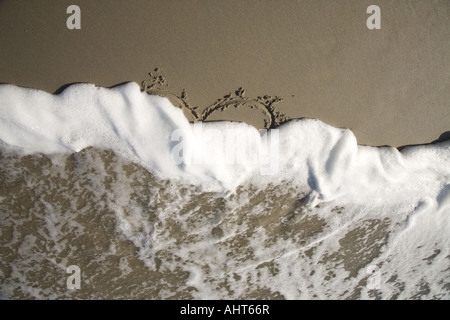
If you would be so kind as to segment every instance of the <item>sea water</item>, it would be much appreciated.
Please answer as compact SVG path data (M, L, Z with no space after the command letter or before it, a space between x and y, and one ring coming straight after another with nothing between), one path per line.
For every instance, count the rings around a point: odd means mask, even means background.
M3 298L88 299L449 299L450 293L450 142L403 148L360 146L351 130L335 128L315 119L292 120L274 129L260 131L242 122L189 123L181 109L174 107L168 99L143 93L135 82L112 88L103 88L88 84L72 85L57 95L10 85L0 85L0 294ZM68 287L68 266L79 267L79 289Z

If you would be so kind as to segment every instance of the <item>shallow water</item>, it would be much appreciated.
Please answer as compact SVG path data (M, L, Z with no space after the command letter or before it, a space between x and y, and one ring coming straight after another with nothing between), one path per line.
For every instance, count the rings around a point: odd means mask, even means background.
M427 200L393 203L375 195L372 203L356 203L343 197L314 206L308 197L310 186L287 181L263 186L246 182L230 193L204 192L199 188L174 179L160 179L141 166L109 150L90 148L71 154L22 154L4 146L0 158L0 293L3 298L48 299L342 299L442 299L450 297L450 243L448 235L448 208ZM67 280L70 274L65 271L72 264L81 269L80 289L68 289ZM439 199L448 202L449 190L444 188Z
M401 149L360 146L351 130L335 128L315 119L293 120L262 133L247 124L229 122L189 123L182 111L165 98L145 94L135 82L107 89L88 84L71 85L58 95L7 85L0 85L0 295L4 298L73 299L449 299L450 292L450 141Z

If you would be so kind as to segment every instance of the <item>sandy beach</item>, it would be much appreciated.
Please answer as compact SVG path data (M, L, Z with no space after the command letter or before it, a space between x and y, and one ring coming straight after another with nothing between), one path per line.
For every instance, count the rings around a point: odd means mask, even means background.
M0 299L27 299L276 300L332 300L352 299L448 300L450 296L450 89L450 2L446 0L376 0L247 0L120 0L0 0L0 285ZM183 315L183 309L163 307L167 317ZM282 317L274 308L271 316Z
M448 1L376 1L381 10L381 30L368 30L366 8L373 2L348 0L330 1L146 1L91 0L67 1L35 0L31 1L0 1L0 39L2 46L0 53L0 82L39 89L53 93L68 83L87 82L107 87L128 81L140 82L148 78L148 73L158 67L168 83L167 91L177 96L185 89L190 105L203 110L220 98L242 87L247 97L278 96L283 99L276 107L290 117L316 118L333 126L351 128L360 144L398 146L432 142L449 130L450 120L449 104L450 98L450 5ZM213 119L244 120L258 127L262 126L262 116L254 113L231 112L214 115ZM81 30L69 30L66 26L67 6L77 4L81 10Z

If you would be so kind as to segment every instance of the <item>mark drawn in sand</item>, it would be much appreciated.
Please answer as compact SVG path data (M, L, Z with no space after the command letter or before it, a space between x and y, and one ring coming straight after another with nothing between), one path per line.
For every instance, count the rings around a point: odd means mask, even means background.
M250 108L262 112L264 116L264 129L274 128L291 119L284 114L280 113L274 105L284 99L278 96L271 97L267 95L259 96L255 98L245 97L245 90L241 87L232 93L227 94L217 100L212 104L206 108L203 112L199 113L198 107L194 107L189 104L186 91L183 89L179 96L169 91L167 80L160 74L159 68L155 68L154 71L149 73L150 78L141 82L142 91L152 95L157 95L169 98L172 103L191 114L195 121L205 121L213 114L217 112L222 112L232 107L236 108Z

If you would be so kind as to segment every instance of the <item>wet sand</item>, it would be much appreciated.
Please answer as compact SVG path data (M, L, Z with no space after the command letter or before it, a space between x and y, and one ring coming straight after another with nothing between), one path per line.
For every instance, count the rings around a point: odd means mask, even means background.
M74 154L32 155L24 156L10 151L0 150L0 235L0 298L54 300L77 299L138 299L175 300L316 299L324 300L359 299L448 299L448 242L442 230L420 236L433 223L429 215L419 229L408 226L409 208L397 205L359 205L342 199L310 207L305 197L308 188L291 183L271 184L262 188L252 184L243 184L228 196L212 192L203 192L194 186L179 184L172 180L161 180L139 165L132 163L110 150L88 148ZM77 266L81 272L79 290L69 289L70 273L67 266ZM443 225L445 220L437 210L429 213Z
M374 2L365 0L311 1L174 1L62 0L0 1L0 82L41 89L53 93L67 83L87 82L109 87L127 81L141 82L149 77L148 73L157 67L167 80L167 91L179 96L185 90L190 105L203 110L220 98L242 87L249 98L267 95L284 98L276 107L290 117L317 118L333 126L352 128L360 144L397 146L431 142L450 129L450 41L450 3L446 1L375 1L381 9L381 30L368 30L366 8ZM254 113L229 111L215 115L214 119L241 119L261 127L263 118ZM81 30L68 30L66 9L71 3L81 7Z

